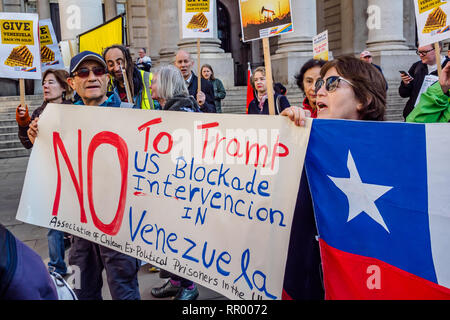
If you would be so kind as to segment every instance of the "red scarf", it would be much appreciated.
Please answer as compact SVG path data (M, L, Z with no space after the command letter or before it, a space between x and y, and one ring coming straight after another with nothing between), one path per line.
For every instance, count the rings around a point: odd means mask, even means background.
M314 111L312 107L311 107L307 98L305 98L303 102L303 109L306 110L310 111L311 113L311 118L317 118L317 108L314 109Z

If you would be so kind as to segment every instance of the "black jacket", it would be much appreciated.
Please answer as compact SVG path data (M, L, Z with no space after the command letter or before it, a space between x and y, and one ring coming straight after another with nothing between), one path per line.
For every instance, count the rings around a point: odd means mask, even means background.
M164 106L163 110L177 111L192 112L201 112L198 104L196 100L191 96L188 97L179 95L178 96L174 96L172 99L168 100Z
M214 90L214 89L212 85L209 81L202 78L201 81L201 91L205 94L206 98L206 100L203 106L201 106L201 111L207 113L216 113ZM190 83L188 87L189 94L196 98L197 94L198 84L198 79L196 75L192 73L192 77L190 81Z
M428 69L427 65L419 61L412 65L408 72L410 76L415 79L408 84L409 85L405 85L402 80L399 89L399 93L402 98L409 98L408 102L407 102L403 111L403 116L406 120L406 118L412 111L414 109L417 98L422 86L424 79L428 74ZM444 68L448 61L449 60L445 60L442 67ZM430 74L437 76L437 71L435 71Z
M257 97L256 97L249 103L248 110L248 114L262 114L269 115L269 113L268 98L264 103L263 108L261 111L259 108L259 101ZM275 110L275 114L279 114L280 113L285 109L290 107L290 103L286 97L287 96L281 95L275 92L274 96Z

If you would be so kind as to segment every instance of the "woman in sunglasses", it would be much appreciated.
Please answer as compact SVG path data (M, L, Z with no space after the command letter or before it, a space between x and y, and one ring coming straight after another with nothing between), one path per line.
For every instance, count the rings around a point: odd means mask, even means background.
M256 95L254 99L249 103L248 110L248 114L264 114L268 116L269 112L266 77L266 72L265 67L259 67L255 69L255 70L251 78L251 84L255 91L256 89ZM288 99L283 95L278 94L274 90L275 113L279 114L285 109L290 107Z
M318 113L318 119L337 119L383 121L386 108L386 83L378 70L370 64L350 56L344 56L328 62L321 69L320 74L321 78L316 82L316 89ZM306 300L319 300L324 299L321 270L321 261L318 241L316 239L317 234L311 197L305 172L303 169L292 225L288 257L285 273L293 275L284 285L283 299ZM305 110L297 107L290 107L281 114L287 116L298 125L303 125L305 118Z

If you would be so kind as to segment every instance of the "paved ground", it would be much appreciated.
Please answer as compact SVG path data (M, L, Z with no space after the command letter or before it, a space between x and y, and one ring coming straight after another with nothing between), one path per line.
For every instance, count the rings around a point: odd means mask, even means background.
M27 166L28 158L22 158L0 159L0 222L4 225L17 237L37 252L42 258L46 265L48 261L47 229L24 223L15 219ZM159 277L159 273L150 273L148 269L148 265L144 265L139 272L138 276L141 295L142 300L158 300L151 296L150 291L151 288L162 285L166 280ZM199 286L200 295L198 300L226 300L227 298L209 289ZM104 282L103 295L105 300L111 299L109 291L105 280Z

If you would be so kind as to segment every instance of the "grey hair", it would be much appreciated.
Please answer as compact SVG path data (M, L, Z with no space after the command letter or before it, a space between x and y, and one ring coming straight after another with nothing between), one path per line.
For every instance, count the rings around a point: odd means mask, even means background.
M157 68L154 72L156 79L156 83L158 90L158 96L163 99L167 101L178 95L189 97L189 93L184 79L179 69L172 65L165 65Z

